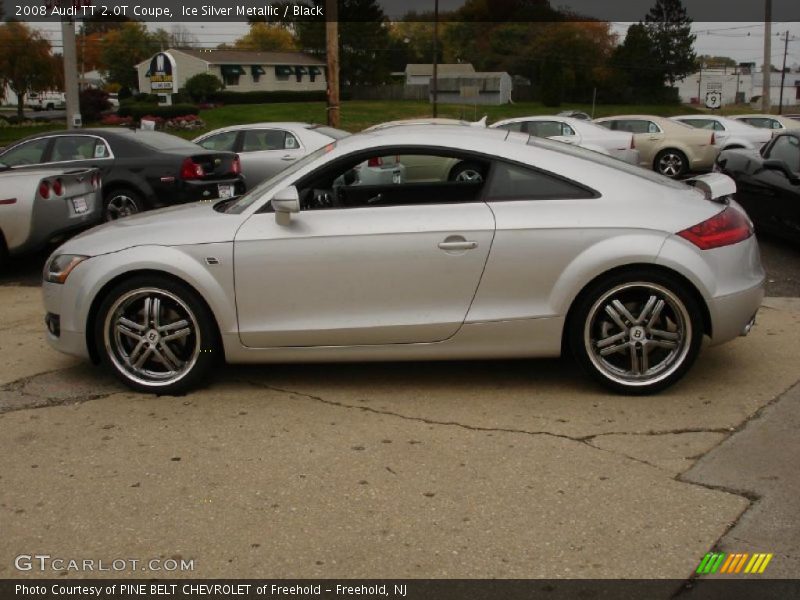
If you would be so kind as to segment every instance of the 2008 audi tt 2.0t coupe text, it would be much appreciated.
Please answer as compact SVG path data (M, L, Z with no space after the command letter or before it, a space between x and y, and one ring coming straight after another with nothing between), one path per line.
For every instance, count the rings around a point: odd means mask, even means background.
M198 384L220 358L232 363L547 357L569 350L596 379L617 391L638 394L660 391L683 376L696 358L704 335L715 345L749 332L763 296L764 275L751 222L731 197L736 187L724 174L705 175L687 185L593 152L513 132L439 125L388 128L347 138L313 152L240 198L168 208L103 225L62 245L45 266L44 294L49 341L59 350L102 362L133 389L175 394ZM352 170L365 161L384 157L415 162L450 160L467 165L481 176L465 180L395 181L377 185L361 185Z

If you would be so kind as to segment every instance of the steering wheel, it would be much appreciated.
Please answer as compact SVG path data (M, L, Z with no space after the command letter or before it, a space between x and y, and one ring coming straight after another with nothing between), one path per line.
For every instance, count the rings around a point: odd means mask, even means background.
M338 198L338 191L331 189L314 189L311 203L313 207L319 209L332 208L339 205Z

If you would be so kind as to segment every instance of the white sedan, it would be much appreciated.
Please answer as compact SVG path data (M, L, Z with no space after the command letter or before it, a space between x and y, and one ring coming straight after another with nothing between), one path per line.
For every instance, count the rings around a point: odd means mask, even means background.
M567 348L590 374L616 391L638 394L656 392L683 377L698 354L704 337L721 344L749 331L762 300L764 275L751 222L731 197L736 187L726 175L709 174L687 186L592 151L512 132L455 126L408 126L352 136L314 152L240 198L173 207L109 223L64 244L47 260L43 286L49 341L56 349L101 362L133 389L155 393L177 393L197 385L224 361L234 363L554 357ZM487 176L479 179L334 186L337 179L365 160L399 154L450 158L478 165Z
M555 116L535 116L507 119L494 123L490 127L525 133L539 137L547 138L575 145L609 155L633 165L639 164L639 154L635 147L634 137L631 133L612 131L585 120L566 116L557 115Z
M769 142L772 138L771 132L762 128L755 127L745 122L721 116L704 114L673 116L671 119L696 128L709 130L714 132L716 143L721 150L736 149L760 150L762 146Z

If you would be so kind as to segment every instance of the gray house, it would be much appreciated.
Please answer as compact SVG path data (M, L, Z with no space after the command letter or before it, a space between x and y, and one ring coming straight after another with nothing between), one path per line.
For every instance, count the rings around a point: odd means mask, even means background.
M490 105L498 105L510 103L513 85L511 76L505 72L476 72L471 74L459 75L438 75L437 80L437 98L439 103ZM432 102L433 93L431 89L430 96Z

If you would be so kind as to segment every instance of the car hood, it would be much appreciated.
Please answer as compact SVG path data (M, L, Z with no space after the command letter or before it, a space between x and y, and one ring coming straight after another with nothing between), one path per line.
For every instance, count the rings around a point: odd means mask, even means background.
M215 203L202 201L147 212L100 225L71 239L61 247L60 253L79 254L92 256L114 252L134 246L153 245L173 246L232 241L237 230L243 219L242 215L221 213L213 209Z

